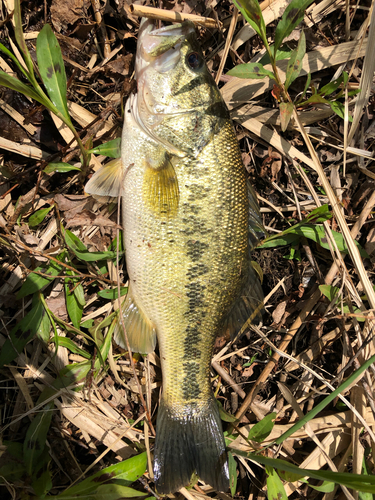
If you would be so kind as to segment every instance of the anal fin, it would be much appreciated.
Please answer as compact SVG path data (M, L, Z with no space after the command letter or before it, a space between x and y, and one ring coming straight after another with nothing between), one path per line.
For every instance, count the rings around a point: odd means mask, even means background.
M154 351L156 343L156 331L154 326L139 303L140 302L135 299L130 286L129 291L120 311L126 331L130 346L132 351L144 354L150 353ZM120 347L127 349L121 318L117 318L113 339Z

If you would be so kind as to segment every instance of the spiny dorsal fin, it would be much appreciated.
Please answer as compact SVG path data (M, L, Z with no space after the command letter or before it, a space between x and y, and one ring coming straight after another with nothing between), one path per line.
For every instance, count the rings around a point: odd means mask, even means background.
M97 198L99 197L101 202L105 198L110 199L119 197L121 192L123 176L123 165L120 157L111 161L99 169L88 182L85 187L85 192Z
M129 288L127 296L122 306L122 310L121 312L130 346L133 352L136 352L146 354L154 351L156 343L156 331L152 323L147 317L139 303L137 303L130 286ZM127 349L126 343L121 320L117 318L113 337L115 342L122 348Z
M179 190L177 177L173 166L166 152L163 152L158 160L153 162L146 160L143 182L143 198L147 206L157 215L167 217L173 217L177 212L179 201Z

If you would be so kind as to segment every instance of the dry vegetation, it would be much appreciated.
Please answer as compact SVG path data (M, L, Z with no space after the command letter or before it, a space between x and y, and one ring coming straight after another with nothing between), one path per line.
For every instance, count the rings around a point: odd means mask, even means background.
M259 249L253 254L264 274L263 286L266 297L264 324L260 329L245 327L243 336L231 343L225 336L218 338L212 365L212 379L215 393L225 410L239 418L231 448L245 451L264 449L262 455L284 459L303 468L374 474L375 466L374 366L343 393L346 403L338 398L279 446L265 448L311 410L375 353L373 331L375 242L374 205L375 170L372 163L375 150L374 83L374 19L371 2L317 1L307 9L303 24L291 32L285 44L294 49L304 27L307 47L301 75L289 89L293 100L302 92L310 72L312 88L319 89L346 71L350 76L340 98L345 117L341 118L324 102L300 108L299 115L313 149L308 150L295 115L285 133L281 133L276 91L269 79L243 80L226 76L226 72L242 62L258 62L265 53L259 38L229 1L204 0L200 1L159 2L164 9L216 19L215 27L198 27L200 41L210 70L217 79L233 118L247 171L258 195L266 229L271 237L294 226L317 207L328 203L334 215L314 230L313 222L271 247ZM116 309L116 302L104 292L117 284L115 249L118 230L116 205L103 205L82 193L85 180L77 171L44 173L50 162L67 162L80 168L79 155L71 131L37 103L16 92L0 86L0 345L2 349L0 408L2 435L0 467L10 460L4 442L24 443L31 423L40 412L50 410L51 422L45 433L53 487L49 494L57 495L70 484L153 445L153 426L157 412L161 376L158 352L145 358L133 355L134 368L128 355L106 341L111 333L103 320ZM22 2L23 27L30 52L34 59L36 36L45 23L51 24L61 47L67 73L69 112L84 144L95 146L120 136L122 104L134 87L133 68L139 20L126 0L49 0ZM244 458L237 457L237 497L253 499L266 497L266 474L262 466ZM301 481L283 483L288 498L358 498L358 493L337 486L331 493L319 493ZM32 498L31 476L23 474L12 481L0 480L0 498ZM271 44L277 20L287 6L287 0L266 0L261 4ZM277 413L272 433L261 443L244 439L251 427L271 412ZM15 52L11 0L2 2L1 43ZM201 484L177 494L192 500L229 497ZM43 288L25 289L25 280L36 267L39 281L54 272L54 279L45 280ZM41 303L42 319L35 332L27 321L15 326ZM7 358L12 330L18 339L29 341L13 356ZM148 472L133 486L141 492L154 487ZM91 154L89 173L97 170L107 157ZM14 73L14 63L2 53L0 64L2 71ZM128 279L122 257L119 272L123 284ZM86 257L89 252L100 252L94 261ZM280 73L286 70L286 61L279 61ZM361 245L361 257L353 240Z

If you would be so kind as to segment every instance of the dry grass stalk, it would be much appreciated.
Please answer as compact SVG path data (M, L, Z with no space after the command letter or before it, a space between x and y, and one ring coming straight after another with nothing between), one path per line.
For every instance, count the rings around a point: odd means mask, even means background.
M169 10L159 9L151 7L132 4L129 7L130 12L135 16L144 17L165 21L173 22L177 22L190 21L199 26L203 26L207 28L214 28L221 27L222 23L213 19L191 14L180 13L175 11Z

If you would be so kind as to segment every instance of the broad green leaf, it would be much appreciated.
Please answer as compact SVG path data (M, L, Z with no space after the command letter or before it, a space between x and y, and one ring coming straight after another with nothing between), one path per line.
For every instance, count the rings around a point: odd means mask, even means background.
M228 462L229 474L230 488L232 496L233 497L234 497L236 493L237 483L237 464L231 452L228 452Z
M80 483L69 488L58 496L59 499L74 498L78 496L89 495L96 490L99 484L111 483L116 480L121 480L121 485L128 486L133 482L143 475L147 466L147 453L145 452L108 467L94 474Z
M273 412L267 415L260 421L251 428L248 435L248 439L261 443L267 438L272 431L275 423L276 413Z
M257 248L263 249L266 248L273 248L281 246L285 246L291 244L295 244L299 241L300 237L296 234L285 234L283 233L276 236L273 236L265 239Z
M38 210L33 214L29 217L28 223L30 227L34 227L40 224L44 219L49 212L53 209L53 204L52 206Z
M47 285L51 283L55 276L59 275L62 271L62 267L61 267L54 261L50 261L47 267L40 266L35 269L33 273L32 271L27 277L21 288L17 294L17 299L19 299L36 292L40 290ZM49 278L34 273L36 272L41 272L51 277Z
M83 321L80 325L81 328L90 328L94 325L94 321L93 319L90 319Z
M61 173L73 171L78 171L82 170L78 167L62 162L57 162L53 163L49 163L45 169L42 171L48 174L52 173L53 172L57 172Z
M320 285L319 288L322 294L327 297L330 301L330 302L334 300L335 296L336 298L336 304L339 300L338 294L340 290L338 287L337 287L329 285Z
M240 78L249 79L262 79L266 77L273 79L274 77L273 73L265 68L259 63L248 63L246 64L242 64L238 65L234 68L228 71L228 75Z
M46 469L41 472L39 471L36 475L35 473L32 482L32 486L37 497L41 499L45 497L47 493L51 490L52 486L52 481L51 474L48 468L44 468Z
M268 500L288 500L288 496L287 496L282 482L280 478L276 472L273 467L266 466L267 478L266 483L267 481L267 496Z
M115 139L110 141L102 144L88 151L88 153L105 155L105 156L113 158L119 158L121 155L121 138L117 138Z
M274 40L274 46L277 51L281 45L283 41L303 19L305 12L307 8L314 0L292 0L292 1L285 10L283 15L276 28Z
M37 412L26 433L23 449L24 453L24 461L28 473L31 477L38 465L38 461L43 453L45 448L47 435L53 414L54 403L52 402L43 407L43 411Z
M71 280L67 277L65 280L65 290L67 310L70 318L74 326L79 330L79 327L83 312L83 306L76 296L75 291L76 288L81 287L82 289L82 285L78 284L75 280ZM73 276L73 272L67 269L66 274L69 276ZM83 296L83 288L81 293ZM83 297L84 304L85 302Z
M303 479L301 481L305 483L310 487L317 491L324 493L329 493L333 491L335 487L334 483L328 481L324 481L321 485L314 485L310 484L307 480ZM372 500L372 494L371 496L371 500Z
M289 60L287 67L285 85L285 89L287 90L294 80L298 77L300 73L302 68L302 64L306 51L306 43L304 31L301 31L301 36L299 40L297 48L293 51Z
M105 299L114 300L119 297L118 296L118 289L116 286L115 288L99 291L97 295ZM121 287L120 290L120 295L122 296L126 295L128 291L128 287Z
M282 102L279 104L280 112L280 118L281 128L283 132L285 132L287 128L293 113L294 106L292 102Z
M47 100L42 98L33 88L23 83L16 78L8 74L1 70L0 71L0 85L4 86L20 93L33 99L49 108Z
M234 5L236 6L251 26L263 40L266 38L266 29L264 20L260 6L257 0L233 0Z
M331 303L336 297L335 304L340 311L345 314L350 314L351 311L348 305L344 301L344 306L342 307L340 298L338 295L340 290L338 287L327 285L320 285L319 288L322 294L328 298ZM356 317L357 321L361 322L365 321L366 317L358 307L354 306L352 308L353 313L357 315ZM359 316L362 315L362 317Z
M345 108L344 104L338 101L329 101L332 111L340 117L340 118L345 119ZM353 121L352 115L348 114L348 121L351 122Z
M33 299L32 308L26 315L10 332L9 337L5 342L0 351L0 367L8 364L15 359L33 337L38 334L42 322L46 313L42 302L39 297L39 294L35 294Z
M70 117L67 106L67 86L65 69L60 47L56 38L49 24L46 24L39 33L37 38L36 49L39 71L45 87L52 102L65 118L68 123L71 123Z

